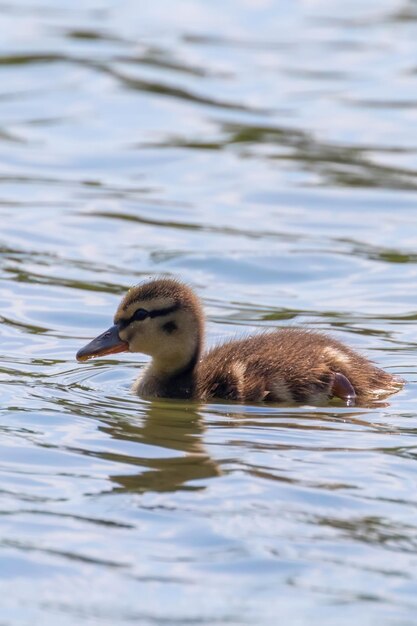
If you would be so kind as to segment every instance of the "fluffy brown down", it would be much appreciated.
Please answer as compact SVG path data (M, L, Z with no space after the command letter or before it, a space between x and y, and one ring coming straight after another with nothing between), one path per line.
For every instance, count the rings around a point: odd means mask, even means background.
M339 372L348 378L355 390L358 401L365 401L388 395L398 390L403 385L399 379L377 367L367 359L345 345L329 336L315 331L294 328L256 335L245 339L229 342L211 350L203 356L196 369L196 397L203 399L214 398L223 398L232 400L253 401L316 402L330 397L334 373Z

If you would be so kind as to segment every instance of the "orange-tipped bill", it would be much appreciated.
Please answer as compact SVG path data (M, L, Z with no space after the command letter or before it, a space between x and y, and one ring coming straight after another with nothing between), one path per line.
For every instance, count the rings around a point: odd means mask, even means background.
M77 352L76 357L78 361L84 361L93 358L126 351L129 349L128 343L121 340L118 333L119 329L117 325L114 325L93 340Z

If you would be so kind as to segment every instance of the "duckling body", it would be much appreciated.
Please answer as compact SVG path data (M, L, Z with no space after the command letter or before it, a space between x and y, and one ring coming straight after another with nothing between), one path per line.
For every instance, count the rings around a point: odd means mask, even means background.
M210 351L202 360L197 372L197 396L205 398L218 396L234 400L255 401L267 400L275 402L319 404L325 402L335 395L348 399L368 400L376 396L394 392L395 379L392 375L374 366L371 362L340 342L322 333L295 328L266 333L238 341L231 342Z
M191 398L201 400L222 399L246 402L267 401L289 403L322 404L334 396L342 398L348 405L382 398L399 390L404 382L381 369L349 347L325 334L310 330L293 328L261 333L243 339L227 342L210 350L202 355L204 317L200 301L190 288L176 280L162 279L148 282L131 289L120 304L115 316L115 325L79 351L76 357L81 360L125 350L152 355L152 361L132 387L141 397Z

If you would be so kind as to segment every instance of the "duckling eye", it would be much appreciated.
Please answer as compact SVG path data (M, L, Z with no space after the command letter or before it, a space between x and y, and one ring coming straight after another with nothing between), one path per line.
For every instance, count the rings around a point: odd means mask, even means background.
M140 308L136 310L131 319L133 321L141 321L145 319L145 318L149 316L149 312L147 310Z

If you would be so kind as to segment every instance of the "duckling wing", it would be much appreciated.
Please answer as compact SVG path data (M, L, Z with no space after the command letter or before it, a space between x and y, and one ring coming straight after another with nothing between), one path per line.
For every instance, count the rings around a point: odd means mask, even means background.
M328 394L332 380L329 368L314 356L309 345L310 332L290 330L264 333L247 338L229 342L212 349L203 358L198 369L198 385L199 397L206 398L213 397L244 401L260 401L264 400L289 403L305 401L311 386L316 384L316 391L323 389Z

